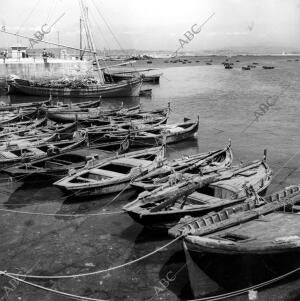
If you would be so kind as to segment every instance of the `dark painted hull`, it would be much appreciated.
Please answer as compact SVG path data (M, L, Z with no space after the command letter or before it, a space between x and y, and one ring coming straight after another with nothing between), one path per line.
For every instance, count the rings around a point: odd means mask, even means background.
M159 230L162 229L167 230L177 225L180 219L186 216L197 217L205 215L213 211L219 211L225 208L244 202L247 198L241 198L234 200L229 204L224 202L224 206L213 207L213 206L205 208L190 210L185 210L174 212L169 212L150 214L145 214L141 215L133 211L127 211L128 215L130 215L132 219L141 224L147 228L155 230ZM257 193L262 196L267 192L267 187Z
M135 72L129 73L115 73L110 74L106 72L105 71L104 76L106 81L109 82L119 82L125 80L129 80L137 77L134 75L138 73ZM142 74L141 77L143 78L143 82L151 83L155 84L159 84L161 74L150 75L146 75Z
M18 164L25 162L28 163L34 160L40 159L48 157L51 157L52 155L49 156L46 152L42 154L33 154L29 156L25 157L20 156L12 158L8 158L5 156L3 157L0 153L0 168L5 168L13 165ZM59 150L61 154L66 152L80 148L81 148L86 145L86 139L82 139L75 142L69 142L71 143L66 142L67 145ZM63 142L59 142L54 144L56 145L54 146L60 146L58 145L65 143ZM52 143L47 143L50 144Z
M29 83L26 85L24 81L18 82L18 80L15 80L9 84L8 89L9 94L23 94L27 95L36 96L48 97L51 95L57 97L69 97L80 98L84 97L89 98L97 98L101 96L102 98L121 97L128 97L139 96L139 94L142 82L140 79L134 79L134 80L123 82L116 84L110 84L95 86L88 88L54 88L38 87L30 86Z
M79 150L65 153L54 156L32 161L30 166L40 167L38 168L30 168L25 164L23 164L3 170L4 172L13 177L22 177L22 182L41 182L53 180L57 180L67 175L70 169L79 169L84 167L87 161L87 156L94 154L98 155L98 158L101 159L107 158L114 155L114 153L97 151L90 149L81 149ZM69 156L70 160L75 157L76 160L73 159L73 163L63 165L64 159L67 156ZM59 164L51 163L51 161L57 162L57 163L61 162L62 163L59 167Z
M39 114L39 112L38 110L34 110L29 112L20 113L10 119L4 120L0 122L0 125L6 125L20 122L25 121L31 120L37 118Z
M160 145L162 144L164 139L162 134L160 134L155 137L151 137L135 136L134 135L130 137L131 141L131 145L134 147L140 147L151 146ZM194 126L189 129L189 130L177 133L171 134L167 134L166 139L166 144L172 144L185 140L193 138L195 134L196 134L198 130L199 122L196 122Z

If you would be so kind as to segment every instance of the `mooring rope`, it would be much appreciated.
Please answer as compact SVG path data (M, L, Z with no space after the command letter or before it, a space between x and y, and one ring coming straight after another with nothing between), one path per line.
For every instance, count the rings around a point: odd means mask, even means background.
M242 289L228 293L218 295L214 296L206 297L203 298L186 300L187 301L211 301L220 300L236 296L249 292L251 290L262 288L271 284L279 281L299 271L300 271L300 267L297 268L287 273L272 279L256 285L254 285L250 287Z
M8 209L0 208L0 212L5 212L21 214L35 215L42 216L46 216L65 217L76 217L74 218L81 217L98 216L105 215L109 215L120 214L124 213L123 211L107 212L96 213L78 214L65 214L53 213L35 212L23 211Z
M299 271L300 267L287 273L272 279L256 285L246 288L228 293L207 297L195 299L190 299L185 301L212 301L221 300L240 295L249 292L249 291L265 287L273 283L275 283ZM9 278L14 279L22 283L56 294L64 296L69 298L82 300L93 301L107 301L107 300L92 298L71 294L63 292L35 284L19 278L5 271L0 271L0 275L2 275ZM26 277L27 275L22 276Z
M181 235L164 245L158 248L153 251L138 258L120 265L107 268L102 270L98 270L93 272L89 272L80 274L66 275L42 275L44 276L36 275L30 275L5 272L6 275L18 277L23 277L35 279L59 279L74 278L90 276L108 272L122 268L131 265L149 257L157 253L171 245L184 236L182 235Z
M99 299L86 297L72 294L56 290L39 285L19 278L14 276L10 275L3 271L0 271L0 275L10 278L27 285L46 291L59 295L65 296L65 297L78 300L93 301L108 301L108 299Z

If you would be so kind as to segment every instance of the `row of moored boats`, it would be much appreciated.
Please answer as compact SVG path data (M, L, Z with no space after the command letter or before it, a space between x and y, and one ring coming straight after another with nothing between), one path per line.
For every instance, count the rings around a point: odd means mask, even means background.
M231 143L219 149L169 160L165 156L165 149L167 144L193 138L198 130L199 120L184 119L182 123L172 124L167 123L170 112L170 105L159 110L145 111L139 106L104 109L99 100L67 105L48 101L18 106L3 106L0 110L0 163L2 171L23 182L50 181L72 197L79 197L88 202L90 197L122 192L128 189L135 189L137 193L136 199L124 206L123 210L137 222L153 230L165 230L173 237L183 237L185 245L190 252L206 251L210 252L234 254L239 253L273 253L286 252L300 248L299 219L300 185L294 185L265 197L264 196L272 179L272 171L268 164L265 151L261 159L246 163L234 164Z

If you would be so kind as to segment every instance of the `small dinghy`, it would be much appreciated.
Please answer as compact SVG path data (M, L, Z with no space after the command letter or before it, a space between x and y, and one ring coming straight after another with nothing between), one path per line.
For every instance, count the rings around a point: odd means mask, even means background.
M184 241L188 250L192 252L205 252L234 255L239 254L257 255L287 253L289 252L300 251L300 223L299 206L296 205L300 203L300 185L294 185L284 189L265 198L252 197L243 203L219 212L215 212L201 218L194 218L187 222L177 226L168 231L171 236L185 235Z
M22 178L22 182L39 182L47 180L56 180L65 176L68 175L69 171L73 172L84 167L89 160L100 160L114 156L116 153L94 149L83 148L83 149L73 151L56 155L49 157L32 161L29 163L24 163L17 166L12 167L2 170L6 173L12 177Z
M198 130L199 124L199 119L194 122L187 118L185 118L183 123L168 125L158 126L148 130L133 132L130 137L132 146L143 147L148 146L154 146L156 145L176 143L184 140L189 139L194 137Z
M205 176L197 176L190 177L183 175L186 179L181 180L178 184L171 182L167 185L163 185L155 190L141 193L136 200L123 207L124 210L136 221L150 228L167 229L174 225L183 217L187 215L194 216L200 216L214 210L218 210L245 201L249 194L249 185L251 185L255 191L261 194L265 192L271 181L271 170L264 160L260 161L255 161L242 167L233 167L215 174L211 173Z
M164 147L157 147L144 150L138 151L116 156L116 157L104 160L96 163L90 162L90 166L88 166L83 170L70 176L68 176L54 183L54 185L60 188L64 191L71 193L76 196L86 196L108 194L122 191L131 188L131 183L135 178L148 172L157 167L157 164L164 158Z

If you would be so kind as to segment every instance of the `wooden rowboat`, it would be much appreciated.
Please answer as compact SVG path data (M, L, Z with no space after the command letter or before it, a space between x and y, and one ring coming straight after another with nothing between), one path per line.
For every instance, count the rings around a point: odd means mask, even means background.
M70 170L77 170L83 168L89 160L99 160L115 156L115 153L96 149L82 148L84 149L77 150L56 155L36 160L34 160L29 163L25 163L12 167L2 170L7 174L12 177L22 178L22 182L37 182L52 180L56 180L63 177L67 175Z
M270 213L287 206L294 197L300 197L300 185L293 185L278 192L276 192L265 197L258 196L257 194L253 193L243 202L226 208L219 211L216 211L197 217L186 216L180 220L177 224L168 231L169 235L173 237L177 237L183 235L195 235L202 236L214 233L215 232L226 229L239 224L241 222L245 222L258 217L257 212L251 211L255 209L261 209L260 214Z
M198 218L191 219L184 224L179 225L168 231L173 236L183 235L185 244L188 250L192 252L207 252L225 254L255 254L259 255L266 254L274 254L300 251L300 217L297 209L300 202L300 185L294 185L284 189L265 198L252 197L245 202L236 206Z
M187 217L169 231L170 236L175 237L183 236L183 245L189 277L189 282L195 299L219 294L220 290L226 289L232 291L238 290L267 281L275 277L291 272L299 263L299 248L295 247L299 236L299 214L297 221L295 215L290 212L291 207L295 213L295 203L300 200L300 185L293 185L273 194L258 200L254 195L242 203L198 218ZM248 223L246 234L244 227ZM291 226L291 219L295 220ZM224 279L224 272L228 277ZM253 224L249 227L248 221ZM272 216L274 212L278 217ZM215 242L219 240L221 244Z
M4 133L18 131L26 130L36 128L43 127L47 125L47 118L45 117L40 117L42 118L32 120L22 121L11 124L4 125L0 126L0 133Z
M155 168L164 155L164 147L157 147L150 149L127 153L128 154L119 155L113 158L107 159L93 165L91 161L91 167L87 166L85 169L75 174L64 178L54 183L54 185L60 188L64 191L71 193L76 196L87 196L107 194L114 193L128 189L131 187L130 182L138 176L145 174Z
M47 101L34 102L22 103L10 104L0 103L0 111L9 111L21 109L36 108L44 106L46 106L50 105L50 100L45 100Z
M141 193L137 199L122 208L136 221L147 227L154 229L167 229L174 225L183 217L187 215L194 216L200 216L214 210L219 210L226 207L243 202L248 197L250 184L257 193L264 193L271 182L271 171L265 161L255 161L241 168L237 167L230 168L224 172L223 177L220 171L220 177L214 177L213 173L197 178L189 178L174 185L172 182L153 191Z
M179 142L184 140L189 139L194 137L198 130L199 124L199 117L196 123L187 118L185 118L183 123L168 125L158 126L148 130L147 129L131 133L130 140L131 138L131 145L138 147L152 146L164 144L170 144Z
M23 110L21 109L14 112L15 111L4 112L6 111L1 112L0 117L0 125L2 126L19 122L24 121L32 120L38 117L39 113L39 109L31 109Z
M47 118L53 121L60 123L67 123L76 121L84 121L88 119L96 119L103 118L103 119L107 118L106 116L122 115L132 111L136 113L140 111L140 105L127 108L121 107L122 108L107 110L103 110L99 107L100 108L76 108L78 109L73 108L65 109L56 108L44 109L47 113Z
M233 160L233 156L231 146L231 142L225 148L203 153L190 156L185 156L181 158L168 161L164 162L163 166L157 168L151 172L150 171L147 175L136 178L132 185L143 190L147 190L149 191L161 187L161 185L165 185L169 181L169 177L175 173L181 173L198 174L200 173L205 174L218 171L226 168L231 166Z
M143 80L143 82L151 83L155 84L159 84L160 78L163 74L164 73L160 73L152 74L142 73L142 74L138 71L112 72L108 72L104 71L104 76L106 81L109 82L119 82L123 80L127 80L141 77Z
M50 136L54 134L59 134L59 139L71 139L73 135L74 131L76 131L77 127L77 122L67 124L59 124L40 127L30 127L24 126L20 128L13 128L13 127L8 130L4 130L0 132L0 143L4 143L7 142L11 143L11 140L25 139L29 139L33 137L37 140L45 136Z
M5 151L0 151L0 166L3 168L15 164L29 162L36 159L43 158L48 156L52 156L56 154L66 152L86 145L86 136L82 137L72 140L64 140L57 142L48 142L36 143L33 145L16 146L15 148Z

